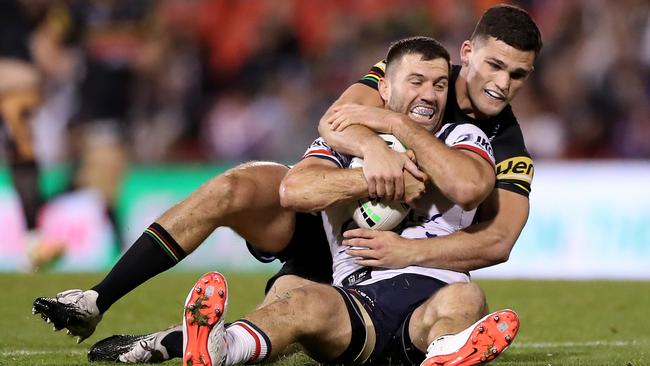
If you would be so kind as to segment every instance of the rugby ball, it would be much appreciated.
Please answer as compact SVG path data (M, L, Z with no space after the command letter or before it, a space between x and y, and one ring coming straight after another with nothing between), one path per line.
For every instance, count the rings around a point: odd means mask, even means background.
M354 205L352 218L359 227L374 230L391 230L400 224L410 211L410 207L406 203L395 201L389 201L385 199L370 199L366 199L358 200ZM395 136L388 134L380 134L379 136L386 141L390 148L399 152L406 152L406 148ZM363 167L363 159L356 157L351 161L350 168L356 168Z

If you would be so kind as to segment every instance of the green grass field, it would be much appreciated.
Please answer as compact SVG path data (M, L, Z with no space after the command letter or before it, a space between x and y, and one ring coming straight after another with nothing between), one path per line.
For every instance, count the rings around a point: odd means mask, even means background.
M521 329L513 347L491 364L498 365L614 365L631 366L650 365L650 282L627 282L593 281L578 282L558 281L492 281L477 281L484 287L492 309L510 307L519 313L522 323ZM2 291L0 314L0 365L87 365L86 350L96 341L115 333L147 333L180 322L180 309L187 290L200 274L170 273L159 277L133 292L119 302L109 311L93 336L79 345L63 331L56 333L37 316L31 315L31 303L35 297L54 294L58 291L71 288L88 288L102 277L98 274L38 274L34 275L0 274L0 287ZM230 294L228 316L230 320L236 319L254 307L261 299L266 276L225 274L229 280ZM299 353L275 365L312 365L316 363ZM180 360L166 363L180 366Z

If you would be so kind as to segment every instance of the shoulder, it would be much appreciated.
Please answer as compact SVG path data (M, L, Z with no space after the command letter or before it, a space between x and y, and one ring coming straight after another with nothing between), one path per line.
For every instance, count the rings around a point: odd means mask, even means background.
M496 163L497 187L503 189L518 193L527 197L530 193L534 174L534 162L526 147L523 134L519 125L513 113L510 109L502 121L503 125L492 139L492 145L494 150Z
M476 153L483 157L490 165L494 166L495 162L493 149L487 135L479 128L475 125L470 123L454 124L450 123L443 126L437 135L444 143L453 148L458 149L468 150Z
M348 167L351 161L352 157L348 155L344 154L338 152L325 142L325 141L321 136L315 140L311 144L303 155L303 159L311 157L323 159L332 162L342 169Z
M359 83L363 84L375 89L378 89L378 81L385 76L386 60L381 60L372 66L366 74L362 78L358 80L358 84Z

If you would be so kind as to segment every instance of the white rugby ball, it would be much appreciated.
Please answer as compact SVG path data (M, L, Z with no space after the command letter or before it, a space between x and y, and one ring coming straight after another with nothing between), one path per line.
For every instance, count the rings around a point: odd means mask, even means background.
M391 230L401 223L404 218L408 215L410 208L407 204L396 201L389 201L385 199L364 199L356 201L352 216L358 227L375 230ZM400 152L406 152L406 148L395 136L388 134L380 134L379 136L386 141L389 146L394 150ZM350 164L350 168L356 168L363 167L363 159L355 157Z

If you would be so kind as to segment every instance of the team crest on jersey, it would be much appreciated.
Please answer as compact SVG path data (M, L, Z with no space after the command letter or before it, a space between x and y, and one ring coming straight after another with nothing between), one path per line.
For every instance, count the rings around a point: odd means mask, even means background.
M534 169L533 162L531 158L524 156L518 156L499 162L496 166L496 171L497 179L519 180L529 184L533 181Z

